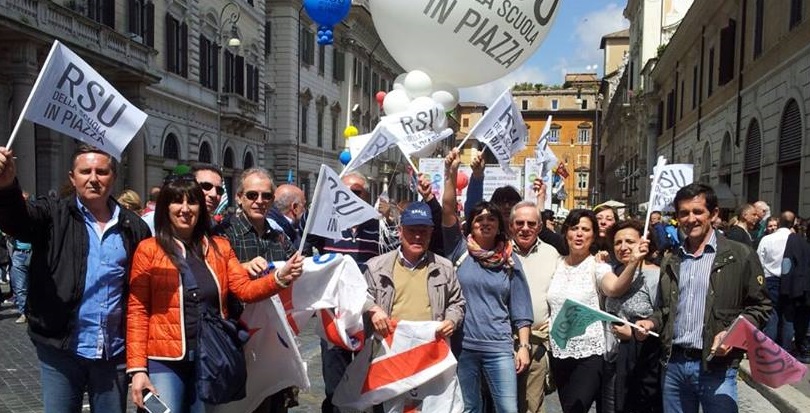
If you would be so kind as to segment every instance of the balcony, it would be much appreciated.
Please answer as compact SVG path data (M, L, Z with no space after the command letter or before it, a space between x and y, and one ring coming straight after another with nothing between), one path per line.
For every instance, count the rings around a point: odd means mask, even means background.
M222 122L223 129L231 131L236 134L240 134L260 125L260 105L238 94L232 93L223 93L220 98Z

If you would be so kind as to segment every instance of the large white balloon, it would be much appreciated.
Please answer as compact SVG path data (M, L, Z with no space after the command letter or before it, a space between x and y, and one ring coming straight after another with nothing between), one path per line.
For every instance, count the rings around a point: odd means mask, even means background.
M396 89L387 93L383 101L383 109L386 115L390 115L407 110L411 101L404 89Z
M428 96L431 94L433 86L431 78L425 72L418 70L409 71L404 80L403 85L410 98L415 99L421 97Z
M547 34L558 11L559 0L374 0L369 2L374 25L388 51L406 70L422 70L433 78L447 81L458 87L474 86L500 78L518 67L535 52Z

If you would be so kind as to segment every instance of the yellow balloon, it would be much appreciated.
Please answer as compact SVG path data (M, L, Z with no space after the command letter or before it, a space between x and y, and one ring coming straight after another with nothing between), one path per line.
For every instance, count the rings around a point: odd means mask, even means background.
M343 133L345 138L350 138L359 134L359 130L354 126L350 125L345 128Z

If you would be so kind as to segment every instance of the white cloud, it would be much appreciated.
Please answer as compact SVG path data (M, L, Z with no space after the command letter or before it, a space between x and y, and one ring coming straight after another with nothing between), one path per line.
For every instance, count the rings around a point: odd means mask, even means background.
M601 39L604 35L618 31L629 27L629 22L623 17L623 8L617 4L612 3L607 5L603 8L589 13L583 16L581 20L577 23L573 31L575 44L571 50L577 50L577 54L573 57L569 71L573 72L585 70L586 66L597 64L601 65L603 61L603 51L599 49Z
M499 79L479 86L468 88L463 88L459 90L460 97L459 101L466 102L472 101L489 105L505 90L512 87L516 83L530 82L533 83L546 83L553 77L544 70L535 65L531 65L527 63L523 65Z

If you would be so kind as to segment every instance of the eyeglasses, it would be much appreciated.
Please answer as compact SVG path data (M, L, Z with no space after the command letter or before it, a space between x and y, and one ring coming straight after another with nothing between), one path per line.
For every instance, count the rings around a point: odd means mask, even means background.
M251 201L256 201L261 195L262 200L266 200L268 201L273 200L274 196L273 192L260 192L262 193L255 191L248 191L244 193L244 195L247 199Z
M196 182L195 176L191 174L170 174L165 177L163 181L163 185L176 182Z
M214 188L216 188L216 193L221 196L225 193L225 188L222 186L216 186L213 184L209 182L199 182L199 184L204 191L209 191Z
M532 229L536 227L537 227L538 223L537 221L528 221L518 220L514 222L517 228L521 228L525 225Z

